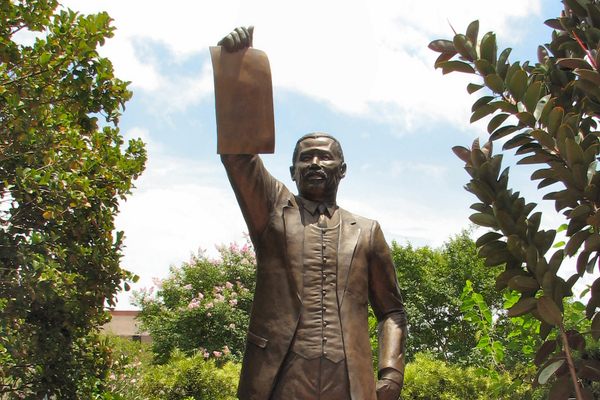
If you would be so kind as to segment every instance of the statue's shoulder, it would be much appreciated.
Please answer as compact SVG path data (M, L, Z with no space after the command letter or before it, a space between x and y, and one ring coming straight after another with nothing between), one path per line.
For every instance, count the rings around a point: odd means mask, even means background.
M358 226L363 229L370 229L373 225L378 224L377 221L358 215L340 207L341 217L344 222L349 223L354 223Z

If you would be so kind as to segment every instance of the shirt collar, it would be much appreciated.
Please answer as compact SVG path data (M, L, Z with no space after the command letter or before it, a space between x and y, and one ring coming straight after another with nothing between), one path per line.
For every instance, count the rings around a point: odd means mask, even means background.
M326 206L328 215L330 217L332 217L335 211L339 207L334 203L322 203L313 201L300 197L298 197L303 208L313 215L318 215L318 208L319 204L323 204Z

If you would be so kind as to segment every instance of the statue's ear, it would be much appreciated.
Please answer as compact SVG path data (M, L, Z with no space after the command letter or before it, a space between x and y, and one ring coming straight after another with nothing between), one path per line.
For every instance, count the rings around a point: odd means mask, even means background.
M345 177L346 173L347 166L346 163L342 163L340 167L340 177L343 178Z
M290 173L292 181L296 182L295 181L295 166L293 165L291 166L290 167Z

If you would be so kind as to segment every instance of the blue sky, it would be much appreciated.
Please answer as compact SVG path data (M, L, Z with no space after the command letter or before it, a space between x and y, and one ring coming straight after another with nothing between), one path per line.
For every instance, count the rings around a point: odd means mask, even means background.
M462 187L468 180L460 162L450 150L456 144L468 145L475 137L485 138L485 122L469 126L469 110L476 97L467 95L465 85L473 78L459 73L444 77L432 67L437 55L426 48L432 39L453 37L449 23L461 33L471 20L480 19L480 34L494 30L501 48L513 47L512 60L534 60L538 44L549 42L551 31L542 22L559 14L562 5L558 0L452 1L433 0L375 1L192 1L172 0L168 3L156 1L75 0L63 2L65 6L86 13L108 10L118 30L101 51L112 59L118 77L130 81L134 95L122 117L121 130L126 137L143 137L150 153L146 172L137 182L132 196L122 206L116 225L126 233L123 266L142 277L137 287L151 287L153 277L165 278L171 265L178 265L200 249L216 256L215 245L243 242L246 229L216 152L216 134L212 74L208 48L237 25L255 25L254 46L268 53L273 76L276 137L276 154L262 156L272 174L294 189L288 170L294 143L299 136L310 131L328 131L342 142L348 167L348 174L341 184L337 203L350 211L380 221L388 241L437 246L469 226L468 215L473 198ZM512 175L513 186L527 185L528 174ZM129 309L128 294L122 294L117 308ZM522 191L535 201L539 194L530 188ZM548 217L546 224L556 227L562 221Z

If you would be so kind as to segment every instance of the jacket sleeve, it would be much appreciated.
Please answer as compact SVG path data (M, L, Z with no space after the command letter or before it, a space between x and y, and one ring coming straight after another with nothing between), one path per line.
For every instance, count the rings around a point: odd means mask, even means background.
M278 181L267 171L258 155L221 155L221 160L225 167L230 182L249 230L249 234L253 241L260 236L267 226L269 221L270 214L277 196L281 191L283 185Z
M369 266L369 299L374 312L378 320L379 361L378 370L379 378L391 379L402 387L405 363L405 345L407 334L407 320L390 251L378 223L374 222L371 229L371 238Z

